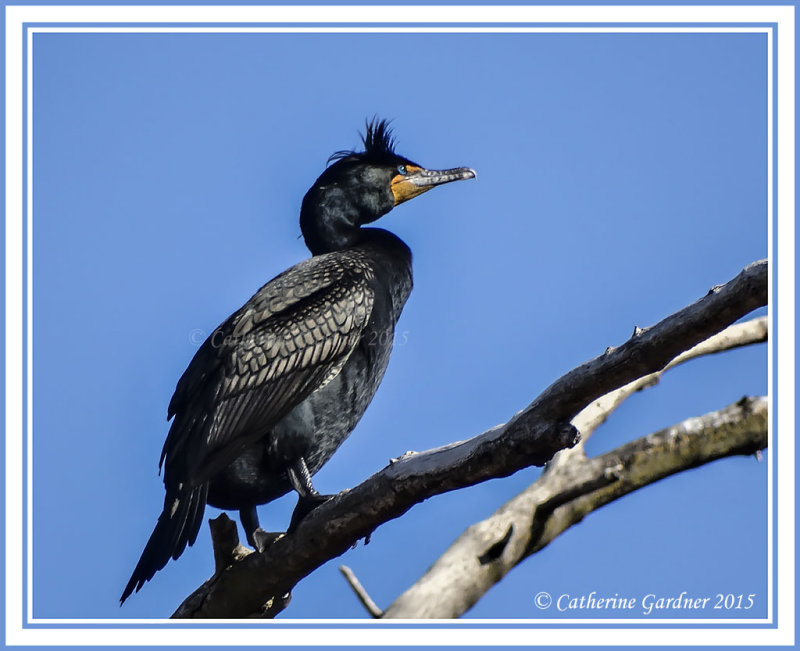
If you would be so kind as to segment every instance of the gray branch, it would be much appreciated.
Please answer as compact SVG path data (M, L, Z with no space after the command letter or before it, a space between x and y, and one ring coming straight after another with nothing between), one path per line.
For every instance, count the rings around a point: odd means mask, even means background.
M422 453L405 455L352 489L344 491L312 512L291 535L283 536L262 553L249 555L220 571L185 600L172 617L227 618L246 617L260 610L277 595L287 595L299 581L327 561L344 553L359 539L367 537L380 525L403 514L415 504L437 494L470 486L488 479L507 476L527 466L544 464L559 450L574 446L580 438L570 421L597 398L644 375L657 372L677 356L767 302L767 261L751 264L727 284L711 289L706 296L648 329L636 329L630 340L564 375L506 424L498 426L473 438Z
M372 617L377 619L382 617L383 613L363 587L351 568L345 565L340 565L339 569L363 606Z
M768 399L764 397L744 399L722 410L691 419L674 426L626 444L604 455L550 472L505 504L490 517L468 528L417 582L396 599L383 613L382 618L455 618L464 614L495 584L524 559L543 548L564 531L593 511L622 496L665 477L728 456L754 454L767 446ZM494 548L494 558L490 564L484 562L486 550Z
M671 368L696 358L766 341L768 334L767 317L757 317L748 321L735 324L677 356L662 371L644 376L603 396L582 410L573 420L573 425L581 431L582 439L576 447L559 451L540 478L487 519L474 525L460 536L426 572L423 577L404 592L381 617L423 617L420 605L424 600L423 594L435 591L437 597L430 616L442 616L446 612L451 616L459 616L506 574L469 572L464 569L473 562L479 550L488 548L497 551L500 544L507 545L513 532L532 540L537 537L530 531L534 508L538 524L545 521L544 514L574 498L569 495L575 492L579 496L587 493L586 484L575 484L568 489L564 487L563 473L576 464L585 467L584 443L622 402L635 393L658 383L662 374ZM528 511L523 511L518 504L529 504L532 499L536 504ZM521 516L521 520L508 521L510 512ZM485 560L485 551L477 559ZM478 537L470 543L470 536Z
M635 393L657 384L664 372L686 362L702 356L714 354L757 343L767 342L768 324L766 317L757 317L748 321L732 325L677 356L660 371L646 375L606 394L582 410L573 420L573 424L581 433L582 441L572 448L559 451L548 466L548 470L552 470L563 464L572 463L576 455L584 457L585 443L600 425L628 398Z

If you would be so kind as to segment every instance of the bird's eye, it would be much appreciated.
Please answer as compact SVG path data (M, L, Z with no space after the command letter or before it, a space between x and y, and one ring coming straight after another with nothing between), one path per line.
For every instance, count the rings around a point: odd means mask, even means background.
M402 175L407 175L407 169L405 165L402 164L397 166L397 172Z

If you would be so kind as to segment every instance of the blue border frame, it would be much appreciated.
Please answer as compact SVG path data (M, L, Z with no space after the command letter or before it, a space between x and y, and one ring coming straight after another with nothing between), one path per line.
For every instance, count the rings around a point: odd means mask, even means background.
M87 6L123 5L128 6L161 6L167 4L175 6L213 6L220 5L219 0L175 0L168 2L161 0L132 0L128 2L115 2L107 0L84 0L79 4ZM753 0L708 0L701 2L694 0L666 0L649 3L661 6L753 6L759 4ZM546 6L556 4L567 6L608 6L607 0L563 0L557 3L552 0L505 0L502 5L515 6ZM486 0L441 0L434 4L442 6L487 6ZM237 0L236 5L243 6L280 6L288 4L286 1L276 0L269 1L259 0ZM295 6L320 6L327 5L338 6L344 4L339 0L305 0L291 4ZM429 0L406 0L395 4L402 6L426 6L432 4ZM648 3L643 0L617 0L612 4L620 6L641 6ZM374 0L350 0L345 4L355 6L372 6L376 4ZM3 0L2 6L22 6L30 4L30 0ZM767 4L776 6L796 6L796 0L774 0ZM56 6L76 4L73 0L49 0L44 4Z
M771 193L773 205L773 237L772 258L767 262L772 268L773 291L768 297L773 327L772 370L773 370L772 383L773 392L769 418L772 429L772 440L768 441L773 459L778 459L779 443L777 433L777 414L778 358L777 353L780 334L778 330L778 307L777 294L779 280L776 272L778 256L778 224L778 150L779 146L778 131L778 46L779 34L777 25L772 25L772 55L773 59L772 82L773 95L772 118L773 131L772 138L772 167L773 173ZM778 627L778 540L777 531L779 495L778 490L778 472L777 463L773 462L773 476L772 480L773 502L772 514L773 520L773 539L772 552L774 561L772 570L774 619L775 626Z
M28 81L26 73L28 60L28 30L37 27L132 27L170 27L181 28L206 27L231 28L254 27L334 27L345 30L351 27L479 27L619 27L621 31L646 27L697 27L701 28L750 27L772 29L773 83L773 175L771 192L773 199L773 245L778 239L777 192L777 153L779 145L777 129L777 59L778 25L773 23L477 23L329 23L61 23L23 23L23 122L22 126L23 202L23 215L27 215L28 164ZM379 626L388 630L410 627L421 628L554 629L588 627L650 629L659 625L655 619L642 624L600 619L587 624L577 624L571 619L564 619L563 623L539 623L535 620L510 620L506 623L483 623L479 620L467 626L455 619L452 623L383 623ZM29 624L26 620L33 615L27 612L28 582L23 580L23 628L42 629L123 629L132 627L150 629L179 626L199 628L265 629L264 623L205 623L166 620L162 623L141 623L133 618L129 622L87 624L83 623ZM774 619L772 624L754 623L711 623L695 624L690 621L677 625L660 624L671 627L713 629L732 628L772 629L778 626L777 592L778 572L776 531L773 531L773 591ZM362 622L333 622L319 623L312 620L300 623L272 620L270 626L297 628L370 628L375 625L369 619ZM27 351L27 292L30 280L27 275L28 230L25 222L23 230L23 351ZM23 416L23 504L27 504L27 455L29 435L27 419ZM27 413L28 400L27 385L30 370L25 355L23 361L23 415ZM27 509L23 507L23 569L27 579ZM770 305L774 324L777 324L777 275L774 273ZM777 528L777 466L773 463L773 526ZM775 326L773 349L773 390L777 385L777 334ZM219 5L215 0L180 0L169 4L180 5ZM702 4L715 5L751 5L753 2L714 0ZM773 434L777 433L776 412L776 398L773 394L771 418ZM592 0L560 3L567 5L603 5L607 3ZM439 4L482 5L486 2L473 0L465 2L443 2ZM243 0L236 4L256 6L270 4L253 0ZM778 438L774 435L769 452L777 457ZM162 2L139 2L124 3L139 6L160 6ZM673 6L695 6L694 2L673 2L658 3ZM29 4L23 0L4 2L3 7ZM75 4L70 0L50 0L50 5ZM340 4L323 0L298 5ZM81 3L87 5L106 5L110 3L97 0ZM642 3L626 0L614 4L625 5L638 5ZM795 5L792 1L783 0L771 3L777 5ZM5 13L0 22L4 44ZM375 4L370 1L354 1L347 4ZM777 258L777 248L773 246L773 269ZM428 4L423 2L403 2L411 6ZM507 2L511 5L528 5L533 3ZM4 590L0 600L4 606L5 597ZM5 82L1 92L5 100ZM5 118L5 101L1 112ZM5 580L5 568L1 572Z

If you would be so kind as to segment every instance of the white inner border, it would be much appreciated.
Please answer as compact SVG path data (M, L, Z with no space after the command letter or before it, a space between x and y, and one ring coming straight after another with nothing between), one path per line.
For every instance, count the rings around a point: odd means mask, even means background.
M773 90L772 29L752 27L621 27L626 23L777 23L778 27L778 128L781 135L777 169L780 240L776 243L779 267L770 266L770 288L777 272L780 279L778 324L773 323L774 311L770 309L769 393L778 400L777 428L781 432L779 468L778 551L781 571L777 604L778 628L662 628L668 624L751 625L774 621L772 537L772 464L769 468L769 516L768 616L767 620L614 620L614 624L654 625L646 628L595 627L597 620L530 620L531 624L575 625L580 628L479 628L488 623L514 623L507 620L463 620L432 622L450 626L413 628L414 620L391 632L391 645L508 645L512 644L575 645L693 644L698 645L781 645L794 643L794 394L794 6L654 6L650 7L592 6L405 6L402 12L391 6L225 6L6 6L6 548L6 645L263 645L266 640L275 645L359 645L387 643L387 633L379 621L365 627L365 620L283 620L266 633L262 628L190 628L191 623L156 620L27 620L29 624L52 624L53 628L23 629L22 588L27 578L28 613L32 613L32 436L28 441L28 575L22 567L22 434L23 415L32 431L32 375L27 376L27 413L22 408L23 355L28 369L32 368L32 32L40 32L385 32L760 32L768 34L768 255L773 262ZM28 30L27 96L27 212L23 221L22 52L23 23L82 23L75 27L32 28ZM92 27L98 23L309 23L348 24L342 27ZM614 23L615 27L435 27L430 24L445 23ZM23 354L23 266L22 259L23 225L27 230L27 349ZM782 336L777 388L772 386L772 333L776 324ZM420 23L425 27L392 27L400 14L404 25ZM351 27L360 23L382 23L383 27ZM76 628L107 624L117 624L115 628ZM144 628L141 624L157 624L158 628ZM346 628L347 623L358 624L361 628ZM289 628L293 624L314 628Z

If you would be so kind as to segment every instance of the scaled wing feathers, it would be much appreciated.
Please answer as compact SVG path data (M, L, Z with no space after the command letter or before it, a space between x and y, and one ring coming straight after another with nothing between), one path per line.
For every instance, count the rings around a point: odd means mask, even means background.
M293 267L266 284L204 343L180 380L170 405L169 414L175 416L162 453L166 480L189 477L200 483L232 461L242 450L261 436L296 405L335 376L356 346L370 317L374 298L371 269L358 250L347 253L316 256Z

